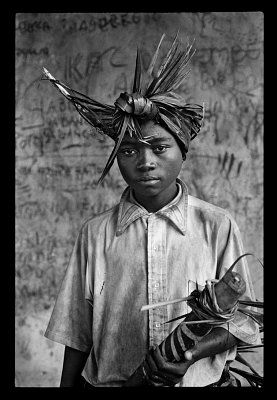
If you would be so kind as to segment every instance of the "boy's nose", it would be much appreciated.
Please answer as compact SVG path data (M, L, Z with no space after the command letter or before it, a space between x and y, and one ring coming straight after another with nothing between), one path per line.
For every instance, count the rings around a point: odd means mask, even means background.
M156 163L154 159L154 156L151 149L147 149L145 150L140 152L140 156L138 160L137 167L140 171L146 171L154 169L156 167Z

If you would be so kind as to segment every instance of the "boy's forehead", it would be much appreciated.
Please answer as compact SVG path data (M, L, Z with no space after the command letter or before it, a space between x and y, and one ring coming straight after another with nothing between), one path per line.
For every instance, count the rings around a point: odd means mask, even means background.
M164 141L174 141L174 138L172 134L159 125L153 125L151 129L142 127L141 131L142 131L143 140L144 140L150 143L163 140ZM137 137L133 135L128 131L127 131L124 136L122 143L136 143L140 141Z

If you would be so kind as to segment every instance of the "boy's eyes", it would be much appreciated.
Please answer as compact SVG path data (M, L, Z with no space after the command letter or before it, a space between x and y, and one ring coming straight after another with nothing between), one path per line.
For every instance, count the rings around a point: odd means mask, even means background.
M131 156L135 154L136 152L136 150L132 149L123 149L119 151L119 153L124 155L127 156Z
M160 146L155 146L155 148L153 150L154 152L159 153L164 152L168 146L164 145L158 145Z
M119 152L119 153L129 157L132 156L138 152L138 150L131 148L122 148ZM162 153L169 147L166 145L159 145L157 146L151 146L153 152L157 154Z

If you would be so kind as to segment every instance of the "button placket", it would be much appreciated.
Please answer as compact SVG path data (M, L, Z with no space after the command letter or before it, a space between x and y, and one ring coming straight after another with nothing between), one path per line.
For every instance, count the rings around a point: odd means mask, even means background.
M153 303L152 279L152 220L151 216L150 216L147 221L147 250L148 272L148 303L151 304ZM149 345L153 347L153 334L154 336L153 327L153 310L150 309L148 312L149 324Z
M164 272L166 264L165 255L165 228L163 223L158 216L153 215L149 218L148 231L148 283L149 303L151 304L163 301L166 297L166 281L165 283L166 276ZM149 327L150 345L157 344L163 340L165 336L165 327L161 324L166 321L167 310L166 307L159 307L149 311Z

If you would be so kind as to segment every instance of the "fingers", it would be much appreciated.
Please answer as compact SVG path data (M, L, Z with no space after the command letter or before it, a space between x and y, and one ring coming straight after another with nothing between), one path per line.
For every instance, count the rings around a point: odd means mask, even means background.
M173 386L174 384L169 378L166 374L159 370L157 365L152 355L152 350L149 350L151 351L147 354L143 364L149 383L154 386Z
M187 369L187 363L185 362L181 362L175 363L169 362L164 359L158 346L152 350L152 356L158 370L167 374L167 376L178 377L182 377L185 373Z
M148 384L152 386L160 387L167 386L172 386L172 384L166 377L159 375L155 375L158 374L158 371L152 371L149 367L149 365L145 359L143 366L145 374L145 378Z
M187 350L186 352L185 350L184 357L187 361L191 361L193 358L193 352L191 350Z
M186 363L172 363L165 361L158 347L157 347L150 350L146 356L144 364L145 370L149 380L155 385L164 386L173 386L179 382L184 375L188 367Z

